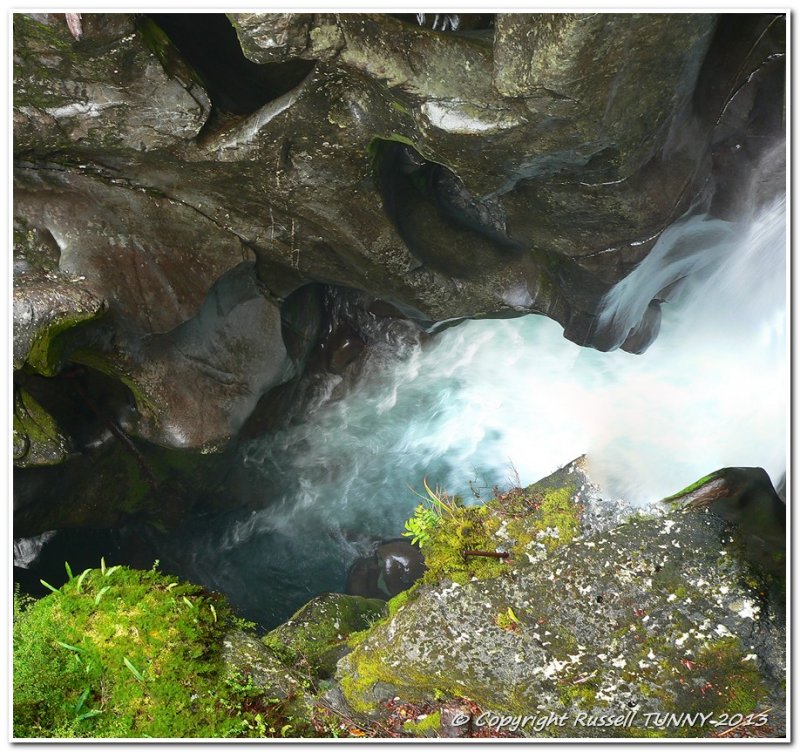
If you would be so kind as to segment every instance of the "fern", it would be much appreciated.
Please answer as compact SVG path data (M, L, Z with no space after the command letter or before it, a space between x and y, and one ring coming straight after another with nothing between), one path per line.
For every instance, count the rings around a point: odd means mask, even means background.
M401 535L412 538L411 543L418 545L425 543L430 537L430 531L439 523L439 516L431 509L421 504L416 507L414 516L408 519L405 524L405 532Z
M413 516L406 521L403 536L411 538L411 544L422 545L430 539L431 531L438 526L443 517L451 515L457 507L457 503L446 494L439 490L433 491L429 485L425 477L423 483L426 495L414 493L424 501L416 507Z

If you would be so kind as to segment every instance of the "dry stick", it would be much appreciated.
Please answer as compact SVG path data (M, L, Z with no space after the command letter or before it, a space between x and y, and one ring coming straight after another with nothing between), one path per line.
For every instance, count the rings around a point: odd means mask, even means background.
M746 719L743 719L742 721L735 725L717 734L717 737L724 737L732 733L733 731L738 729L745 725L754 725L745 723ZM770 707L765 710L753 715L765 715L770 712L774 708ZM760 726L754 726L754 728L760 728Z
M472 556L476 556L496 558L504 559L509 557L510 554L507 552L487 551L477 550L466 550L462 553L464 557Z

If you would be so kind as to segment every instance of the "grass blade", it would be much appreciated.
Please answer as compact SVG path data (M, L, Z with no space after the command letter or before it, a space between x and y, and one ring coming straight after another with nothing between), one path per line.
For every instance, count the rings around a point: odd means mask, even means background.
M110 588L110 586L105 586L98 592L95 598L95 605L99 605L99 603L103 596Z
M106 570L106 566L104 557L101 557L101 572L105 577Z
M56 640L56 643L64 648L77 653L83 652L83 650L77 647L58 640Z
M187 605L188 607L193 609L195 607L187 597L183 596L183 600Z
M102 713L104 711L97 709L92 709L82 714L75 719L79 721L85 720L89 718L94 717Z
M55 593L61 594L60 590L56 588L47 582L42 579L40 579L40 583L48 589Z
M80 696L75 706L75 712L78 713L83 706L90 692L90 688L88 686Z
M104 576L110 576L115 571L120 568L121 565L116 565L114 566L109 568L104 572Z
M72 571L70 566L68 562L66 561L65 560L64 564L66 572L68 576L68 581L70 582L74 579Z
M83 581L88 572L92 570L86 568L78 577L76 583L76 593L80 593L81 591Z
M144 677L134 665L130 661L126 656L123 659L125 666L129 669L136 679L143 683Z
M209 606L212 613L215 624L217 621L217 615L215 607L211 604Z

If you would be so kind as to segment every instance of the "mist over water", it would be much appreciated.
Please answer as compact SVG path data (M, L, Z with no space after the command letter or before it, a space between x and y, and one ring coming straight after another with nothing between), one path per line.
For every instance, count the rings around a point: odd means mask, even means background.
M359 383L337 402L326 399L339 377L331 376L301 425L269 434L245 445L240 459L253 493L263 494L264 508L196 521L170 540L172 565L180 574L225 592L246 615L268 625L286 618L312 595L343 588L348 566L377 539L398 536L418 500L423 478L469 500L477 489L487 499L494 484L531 483L587 452L594 477L608 494L640 505L663 498L718 467L763 466L776 483L785 470L787 430L785 201L778 202L745 224L696 217L676 224L646 261L647 294L629 278L610 294L605 324L628 328L653 295L671 282L675 298L664 305L661 335L644 355L586 350L564 339L560 325L542 316L467 322L440 334L432 342L397 353L378 349Z

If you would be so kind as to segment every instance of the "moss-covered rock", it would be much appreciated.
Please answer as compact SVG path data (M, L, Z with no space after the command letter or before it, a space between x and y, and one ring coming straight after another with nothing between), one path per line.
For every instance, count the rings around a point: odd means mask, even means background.
M383 700L397 696L408 702L426 702L439 697L466 697L484 709L503 714L567 713L570 723L523 731L532 735L583 736L706 736L719 729L709 724L654 727L654 713L750 714L785 705L780 676L785 676L785 637L781 607L742 553L728 522L706 511L678 509L665 515L637 516L617 527L587 536L580 533L566 500L582 490L563 472L561 494L553 476L539 486L525 530L541 532L543 506L562 523L557 546L546 547L534 557L518 556L488 580L460 570L419 587L383 620L354 642L354 650L340 661L336 677L352 710L370 717L380 714ZM590 715L622 715L635 708L637 718L627 727L615 730L572 721ZM505 512L527 519L517 504L521 497L494 501L483 515L496 516L505 502ZM781 710L773 718L780 735Z
M222 656L226 666L225 672L227 679L235 681L243 677L272 701L276 702L288 699L296 695L301 686L300 682L280 659L260 640L253 634L237 628L224 635Z
M69 439L59 428L54 418L27 392L21 388L17 388L14 393L13 438L14 464L20 467L57 464L65 459L70 449Z
M61 589L34 603L15 602L14 629L14 737L213 737L278 735L284 722L285 701L297 692L297 682L275 665L273 656L256 638L247 636L222 597L156 572L104 566L72 577Z
M337 593L327 593L312 599L287 621L264 636L263 640L265 644L283 656L290 662L312 672L315 677L324 678L332 676L335 671L337 661L348 651L347 641L351 634L363 631L387 614L387 606L384 601Z

